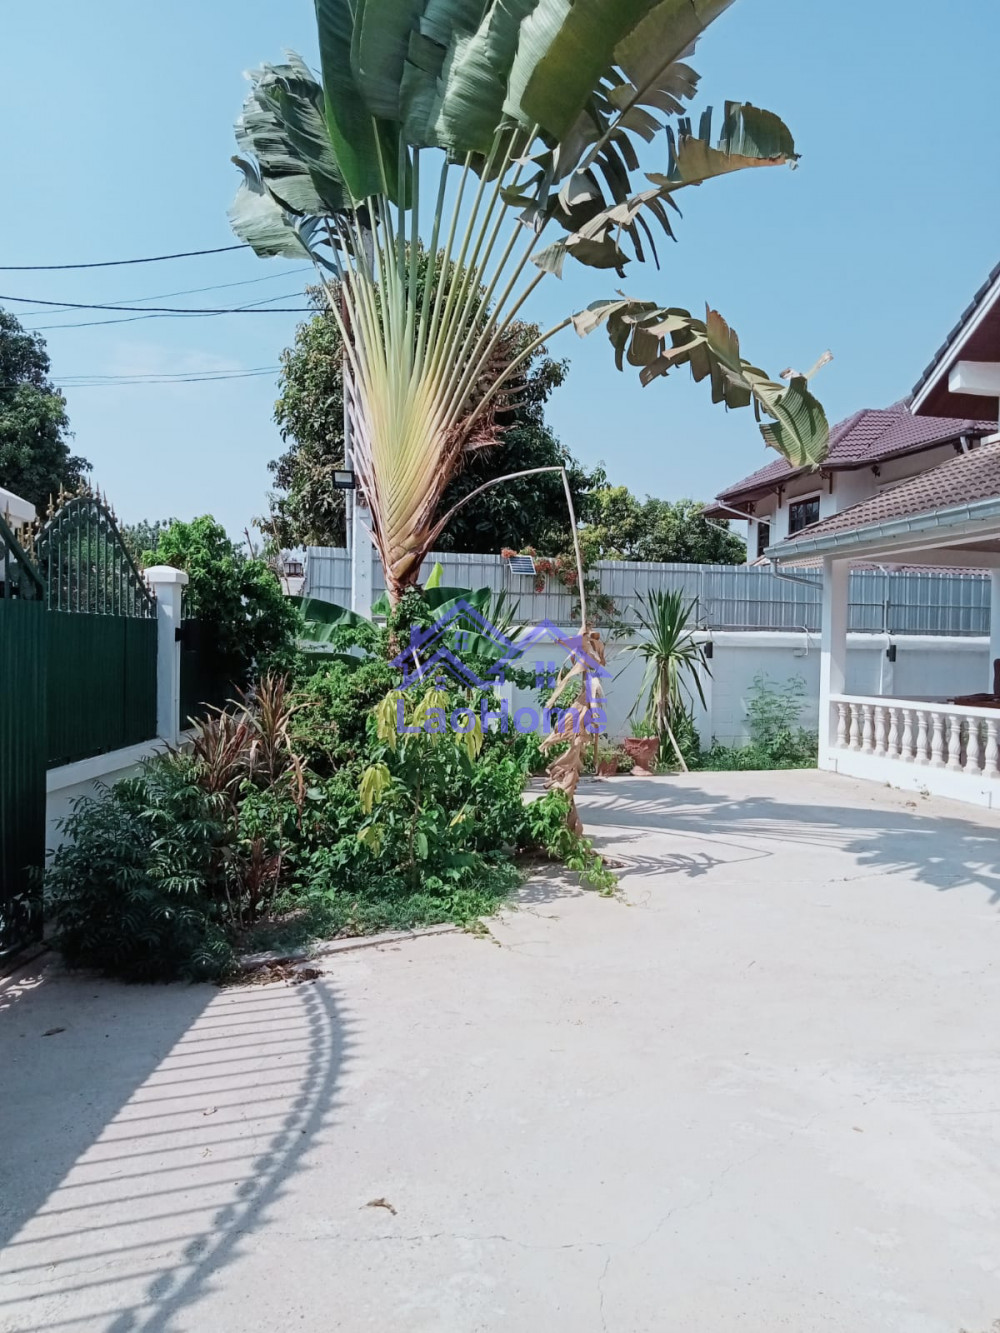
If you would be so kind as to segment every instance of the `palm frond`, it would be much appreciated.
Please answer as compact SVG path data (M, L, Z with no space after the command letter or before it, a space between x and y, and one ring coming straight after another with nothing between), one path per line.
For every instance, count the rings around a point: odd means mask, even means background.
M532 354L572 321L567 316L523 346L511 338L520 313L540 282L561 272L567 258L619 274L631 261L657 260L656 235L673 236L677 193L714 177L749 168L795 163L793 138L778 117L745 103L727 103L717 139L709 111L695 126L686 111L698 78L686 62L694 43L732 0L373 0L315 0L323 77L318 81L296 55L255 70L236 134L243 182L230 215L235 232L263 256L310 253L320 270L344 348L354 467L392 601L414 582L432 540L442 494L470 449L488 447L499 435L496 415ZM626 349L644 384L685 362L696 379L711 378L713 397L731 407L749 405L770 419L765 438L795 462L817 462L826 448L826 420L802 380L780 386L743 359L729 327L712 311L703 323L684 312L623 298L600 303L575 317L580 333L606 322L620 365ZM662 170L641 174L640 154L659 141Z

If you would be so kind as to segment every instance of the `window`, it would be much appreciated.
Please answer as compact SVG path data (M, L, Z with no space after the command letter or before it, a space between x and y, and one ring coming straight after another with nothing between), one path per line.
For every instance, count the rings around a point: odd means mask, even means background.
M793 535L820 520L820 500L818 495L807 499L794 502L789 505L789 536Z
M757 558L761 558L765 550L770 544L770 522L759 522L756 526L757 535L756 548L756 552Z

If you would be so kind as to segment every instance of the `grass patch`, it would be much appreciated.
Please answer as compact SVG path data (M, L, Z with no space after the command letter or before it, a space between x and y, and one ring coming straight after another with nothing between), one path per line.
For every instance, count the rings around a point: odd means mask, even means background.
M323 940L353 938L390 931L411 930L442 924L468 926L480 918L495 914L524 879L521 871L511 863L486 866L474 884L453 886L441 893L423 887L413 891L405 883L382 880L374 884L363 894L343 888L312 889L305 898L299 893L275 902L276 919L257 926L240 940L240 952L274 951L283 952L308 946Z

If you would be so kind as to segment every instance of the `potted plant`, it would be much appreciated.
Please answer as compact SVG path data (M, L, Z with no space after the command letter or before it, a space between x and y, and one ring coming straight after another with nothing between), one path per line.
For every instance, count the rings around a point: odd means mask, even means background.
M652 724L644 719L633 724L631 735L623 740L623 749L631 758L633 770L641 775L651 774L651 766L657 754L659 746L659 739Z
M653 589L641 598L637 614L643 637L640 641L626 645L624 652L638 655L646 663L640 694L631 712L642 710L644 721L654 730L658 740L658 758L661 763L669 763L672 751L681 770L686 773L688 769L674 730L686 712L684 693L692 700L696 694L705 707L702 676L711 674L702 644L695 637L696 626L693 617L696 600L686 603L682 590L661 591Z
M624 743L615 747L614 754L617 761L617 775L626 775L632 773L635 767L634 759L625 747Z
M618 756L613 748L606 742L602 741L598 748L595 766L596 775L600 777L608 777L615 776L618 771Z

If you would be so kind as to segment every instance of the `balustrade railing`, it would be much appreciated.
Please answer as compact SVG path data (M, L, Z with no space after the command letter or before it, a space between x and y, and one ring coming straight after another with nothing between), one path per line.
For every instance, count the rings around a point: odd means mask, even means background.
M836 712L835 748L898 762L963 773L973 777L1000 778L1000 710L969 707L937 702L897 700L888 698L835 695L830 701Z

